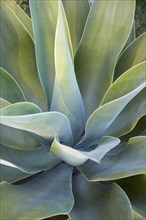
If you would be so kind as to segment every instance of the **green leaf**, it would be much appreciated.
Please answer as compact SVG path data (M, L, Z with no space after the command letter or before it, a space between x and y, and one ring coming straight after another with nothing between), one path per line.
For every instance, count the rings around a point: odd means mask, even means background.
M16 166L17 169L29 174L34 174L41 171L48 169L50 169L55 166L59 162L52 158L50 154L50 150L48 146L40 146L39 148L32 150L21 150L15 149L5 146L1 144L0 147L1 156L0 157L1 159L11 163Z
M32 24L31 20L28 15L24 12L18 4L16 4L16 2L12 0L13 1L5 1L5 3L13 12L18 18L22 23L25 28L30 35L33 40L33 35Z
M76 73L79 85L84 102L87 115L87 117L98 107L105 93L110 86L112 82L114 69L119 55L125 44L129 35L133 22L135 7L135 1L128 0L124 1L114 0L116 1L94 1L92 6L88 17L83 35L75 58L75 65Z
M134 211L133 210L134 220L146 220L146 218L143 217L136 212Z
M62 142L72 145L73 143L72 133L68 119L62 114L57 112L45 112L47 113L42 113L26 115L18 116L1 116L1 124L5 126L5 132L8 136L7 128L14 128L10 130L14 133L14 138L15 140L15 131L17 134L17 130L19 132L21 136L26 138L32 135L30 134L33 133L51 142L54 138L54 137L57 133L59 137ZM33 146L34 148L33 144L29 146L32 150ZM3 138L4 133L1 135L4 140L5 142L5 138ZM1 143L5 144L4 142Z
M146 204L146 192L145 188L146 184L146 174L142 175L141 175L128 178L121 179L117 181L117 182L124 191L125 191L128 196L130 200L134 211L138 212L136 213L146 218L146 208L145 210Z
M55 75L54 58L54 42L56 25L57 21L58 9L58 1L50 1L46 0L40 1L35 1L31 0L29 1L32 20L34 36L36 53L38 72L48 100L48 106L50 106L50 104L52 96L54 80Z
M11 103L7 101L4 99L0 98L0 110L10 105Z
M145 87L146 78L145 77L145 62L144 62L134 67L121 76L110 88L107 92L102 103L104 105L100 106L96 111L95 110L88 120L86 125L85 132L84 142L90 142L95 140L99 137L105 135L115 136L117 129L120 130L120 136L126 132L130 131L133 123L136 124L135 120L137 121L144 113L145 110L143 106L144 102L145 102L143 94L145 92L141 92ZM125 119L125 113L131 110L132 112L132 109L137 102L139 104L135 106L141 105L141 108L137 115L131 114L133 115ZM117 127L113 125L117 117L120 122ZM140 100L134 100L137 95L139 94ZM123 122L121 119L124 117ZM140 91L141 93L143 95L140 95ZM129 108L128 104L131 106ZM120 115L121 111L123 113ZM128 103L132 102L131 104ZM111 131L112 128L112 133Z
M0 77L1 81L0 84L1 88L1 92L0 94L1 98L2 98L11 103L19 102L24 101L26 101L26 99L22 90L16 81L8 72L1 68L0 69Z
M39 107L32 103L26 102L20 102L12 104L11 104L5 108L1 110L0 111L1 116L11 116L24 115L31 114L40 113L41 111Z
M61 164L50 170L45 172L41 175L35 179L31 181L21 185L12 185L5 182L1 184L1 215L2 219L16 219L14 220L23 219L33 219L37 220L53 216L59 214L67 214L72 207L74 201L73 200L71 180L72 176L72 168L65 164ZM59 183L59 188L58 186Z
M126 48L134 41L136 37L135 28L135 22L134 20L132 27L129 37L124 48Z
M83 220L87 219L98 220L104 219L105 220L131 220L133 219L131 207L130 203L128 198L122 189L116 184L105 184L105 185L98 182L94 183L88 182L85 178L84 180L83 176L80 174L73 176L73 192L75 200L75 203L73 208L69 214L70 219L72 220L76 220L78 219Z
M6 165L5 165L1 163L0 166L0 182L6 181L10 183L14 183L15 182L23 179L29 176L30 176L30 174L23 172L16 168Z
M59 13L58 17L56 33L55 42L55 62L56 74L55 83L52 101L51 108L52 111L57 111L61 112L67 116L69 118L74 137L74 138L78 139L80 138L83 131L85 115L84 114L84 108L81 95L78 86L75 75L73 63L70 51L64 23L63 13L63 9L60 1L59 6Z
M91 160L97 162L95 163L100 163L100 161L108 151L109 151L120 143L120 141L118 138L108 137L102 137L99 142L97 146L94 150L86 151L85 151L83 147L83 150L79 150L71 148L71 147L60 144L58 137L56 137L51 146L51 153L54 158L61 160L72 166L77 166L81 165L87 161L87 160ZM86 150L88 150L87 148Z
M93 162L89 161L79 167L79 170L84 173L84 174L88 179L90 181L103 181L119 179L135 175L142 174L146 172L145 167L145 157L146 151L145 146L146 140L146 136L138 136L140 137L135 137L130 139L127 145L126 144L120 145L108 153L103 159L100 164L97 164Z
M130 68L146 60L145 44L146 40L146 33L144 33L137 38L124 50L122 54L121 54L116 66L115 73L115 79L119 77L119 76Z
M85 1L79 0L70 1L66 0L62 0L65 10L69 26L70 30L73 47L74 55L76 51L80 41L84 28L88 13L89 13L89 4L88 0L83 0Z
M21 87L27 100L36 104L43 110L47 110L46 105L46 98L43 90L41 86L37 71L35 56L34 43L31 37L19 19L8 6L4 1L1 1L1 35L0 48L2 56L0 64L2 68L3 68L10 73Z

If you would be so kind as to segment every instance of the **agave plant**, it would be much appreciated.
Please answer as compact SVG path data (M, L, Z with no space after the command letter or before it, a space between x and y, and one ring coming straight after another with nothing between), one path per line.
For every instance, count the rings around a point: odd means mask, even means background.
M123 220L144 219L146 215L145 209L146 205L145 196L146 168L145 153L145 116L146 110L145 106L146 56L145 48L146 32L135 39L134 26L135 0L111 0L105 1L101 0L95 1L90 7L87 0L42 0L29 0L31 15L31 19L12 1L1 0L1 37L0 46L2 55L0 72L1 82L1 182L1 219L52 219L57 220L61 219L80 220Z

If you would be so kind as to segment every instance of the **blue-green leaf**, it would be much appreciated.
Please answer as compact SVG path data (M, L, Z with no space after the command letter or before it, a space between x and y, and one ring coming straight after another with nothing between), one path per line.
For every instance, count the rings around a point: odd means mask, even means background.
M16 219L14 220L23 219L33 219L37 220L53 216L59 214L67 214L73 206L74 198L73 200L71 180L72 176L72 168L65 164L61 164L54 168L45 172L41 175L35 179L31 181L24 184L18 185L12 185L5 182L1 183L1 215L2 219Z
M134 66L146 60L145 44L146 40L146 33L144 33L141 35L132 42L123 52L120 56L120 57L116 65L115 74L115 79L117 78L123 73L133 66Z
M64 23L63 13L63 9L60 1L59 6L59 12L56 32L55 45L55 62L56 74L54 90L51 108L52 111L57 111L61 112L67 116L69 118L74 137L75 139L79 139L80 138L83 131L85 115L84 114L84 108L81 95L78 87L74 71L74 68L72 59L70 51Z
M67 18L71 35L72 42L74 54L75 54L76 51L78 46L81 39L81 38L84 28L88 13L89 13L89 4L88 0L73 0L75 1L62 0L65 10L65 11Z
M21 102L22 101L26 101L26 99L22 90L14 78L6 71L2 68L0 68L0 77L1 81L0 82L1 90L0 97L11 103Z
M76 219L83 220L87 219L98 220L129 220L133 220L133 218L131 206L129 200L127 196L121 188L116 184L105 184L105 185L98 182L94 183L88 182L81 174L77 174L73 176L73 192L75 200L75 203L73 208L69 214L70 219L73 220L78 220Z
M87 117L98 107L101 101L107 90L110 86L112 82L114 69L119 55L125 44L129 35L133 23L135 8L135 1L128 0L124 1L114 0L105 1L99 0L94 2L90 10L89 14L84 31L75 59L75 65L76 73L79 85L85 106Z
M56 137L51 146L51 153L54 158L61 160L72 166L77 166L81 165L87 161L87 160L91 160L97 162L95 163L100 163L100 161L105 155L105 154L120 143L120 141L118 138L108 137L102 137L99 142L96 148L93 150L86 149L86 152L84 148L81 150L74 149L70 147L59 143L59 141L58 137Z
M57 134L62 142L69 144L72 146L73 142L72 134L69 122L67 118L62 114L57 112L47 112L45 113L40 113L27 115L13 116L1 116L1 124L5 126L5 131L7 134L7 129L11 128L11 132L14 132L14 138L15 136L15 129L22 135L20 136L26 135L25 138L27 138L27 132L30 137L32 132L33 133L51 142L54 138L55 135ZM2 136L4 142L1 143L5 144L5 138L3 138L4 133ZM33 145L29 145L30 149L34 146Z
M146 172L145 167L145 159L146 151L145 146L146 140L146 136L139 136L130 139L127 145L126 144L120 145L108 153L103 159L100 164L97 164L91 161L87 161L86 163L79 167L79 170L84 173L85 176L91 181L103 181L119 179L134 175L143 174Z
M1 144L0 146L0 150L1 154L0 157L1 159L13 164L14 165L15 165L17 169L29 174L34 174L43 170L49 169L55 166L58 162L59 161L57 161L51 157L50 153L50 149L49 146L41 146L36 149L32 150L21 150L15 149L5 146ZM5 181L7 181L6 179Z
M31 37L22 23L19 19L3 0L1 2L1 35L0 48L2 56L0 60L0 66L11 74L17 82L22 89L27 100L36 104L43 110L47 111L46 98L44 92L41 86L37 71L35 56L34 43Z
M2 98L0 98L0 110L10 105L11 103Z

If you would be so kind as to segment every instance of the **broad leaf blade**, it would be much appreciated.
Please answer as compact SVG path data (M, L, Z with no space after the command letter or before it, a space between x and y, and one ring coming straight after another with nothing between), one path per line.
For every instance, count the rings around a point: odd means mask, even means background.
M58 9L58 1L50 0L36 1L30 0L30 8L32 20L34 36L36 53L38 72L48 100L48 106L50 106L50 104L52 97L53 87L55 74L54 59L54 42L56 25L57 21Z
M17 169L26 173L30 174L34 174L36 173L44 170L53 168L58 162L52 158L50 154L50 150L48 146L40 146L39 148L32 150L21 150L15 149L5 146L1 144L0 147L1 154L0 157L1 159L11 163L16 166ZM6 179L5 181L7 181Z
M0 94L1 98L2 98L11 103L19 102L24 101L26 101L26 99L22 90L16 81L8 72L1 68L0 69L0 77L1 81L0 84L1 88L1 92Z
M1 170L0 175L1 173L0 178L0 182L7 181L5 182L13 183L17 181L21 180L30 176L30 174L23 172L16 168L2 164L0 164L0 172Z
M135 7L135 1L128 0L126 1L113 0L115 1L109 0L111 1L94 1L89 14L86 24L83 36L75 58L75 66L78 82L80 87L84 102L86 111L88 117L99 105L104 95L111 84L113 79L113 73L115 65L117 61L118 57L126 42L133 22Z
M120 57L116 65L115 74L115 79L119 77L119 76L130 68L146 60L145 41L146 43L146 33L144 33L141 35L132 42L123 52L120 56Z
M22 136L28 132L28 136L31 136L31 133L33 133L51 142L54 138L54 137L57 133L59 137L62 142L67 143L72 145L73 143L72 133L68 119L62 114L57 112L49 112L45 113L42 113L26 115L18 116L1 116L1 124L7 128L4 129L8 130L7 129L11 128L14 133L16 128ZM12 127L13 128L15 129L13 131ZM6 144L3 142L2 142L2 143Z
M27 31L18 18L7 5L4 1L1 1L1 37L0 46L1 54L4 54L1 58L1 67L10 73L15 79L22 89L24 93L27 100L36 104L43 110L46 110L46 99L42 88L40 82L37 72L36 63L35 58L34 43L32 39Z
M80 0L76 0L70 1L66 0L62 0L65 10L69 26L70 30L73 47L74 55L76 51L80 41L84 28L88 13L89 13L89 4L88 0L83 0L85 1Z
M37 178L27 183L20 185L11 185L5 182L1 184L1 193L2 191L1 199L2 203L1 204L1 217L4 219L9 219L9 218L18 220L19 219L36 219L36 220L45 218L50 217L54 215L61 214L65 214L69 212L72 207L73 203L72 187L71 180L72 172L72 168L64 164L60 164L62 165L57 166L51 170L45 172ZM59 188L58 186L59 183Z
M5 3L15 14L22 23L30 35L33 40L33 35L32 24L31 19L29 17L21 8L16 2L12 0L13 1L5 1Z
M125 191L128 196L130 200L134 211L138 212L136 213L146 218L146 208L145 210L146 204L146 192L145 188L146 184L146 174L142 175L140 175L128 178L121 179L116 182L120 185L120 187Z
M135 137L129 140L128 145L124 144L114 149L105 156L100 164L97 165L96 163L89 161L79 167L79 170L84 173L85 176L91 181L105 181L119 179L140 174L144 174L145 172L145 157L146 151L145 146L146 140L146 136L138 136L140 137Z
M105 96L103 102L101 103L105 105L100 106L90 117L87 122L85 130L85 134L84 141L90 142L96 140L99 136L108 135L114 136L117 130L117 129L120 130L120 135L125 134L125 132L128 132L128 127L131 131L131 127L133 123L136 123L138 115L136 117L133 113L129 120L127 119L118 124L118 129L117 127L113 126L113 124L117 118L118 117L119 117L119 121L122 117L122 113L120 116L120 114L123 110L123 114L124 116L124 111L127 112L130 110L132 111L132 106L136 104L138 102L142 109L139 114L141 118L142 114L143 116L143 111L145 111L143 105L145 101L144 98L143 93L145 86L146 79L145 78L145 62L142 63L134 67L121 76L110 88ZM135 100L138 95L140 96L140 100L136 100ZM113 130L112 129L112 133L109 129L110 125ZM124 126L123 127L123 122L125 122ZM129 103L130 107L127 107Z
M120 143L120 141L118 138L108 137L102 137L99 142L95 149L93 150L86 149L86 152L84 148L81 150L74 149L68 146L66 146L62 144L60 144L58 137L56 137L51 146L51 153L53 157L62 161L63 161L72 166L79 166L83 164L88 160L91 160L97 162L95 163L100 163L100 161L106 154L109 151Z
M76 220L78 219L83 220L87 219L98 220L104 219L105 220L118 220L116 219L123 220L131 220L133 219L131 206L129 200L127 196L124 192L118 185L114 184L105 184L105 185L97 182L95 183L88 182L81 174L78 174L73 176L73 192L75 199L75 204L73 208L69 214L70 219L72 220Z
M63 10L62 6L60 1L59 6L59 13L58 17L56 33L55 42L55 63L56 73L54 90L51 108L52 111L57 111L61 112L67 116L69 118L70 122L73 132L74 138L79 139L83 130L85 116L84 115L84 108L81 95L78 87L75 75L73 63L71 55L67 37L65 25L64 21Z

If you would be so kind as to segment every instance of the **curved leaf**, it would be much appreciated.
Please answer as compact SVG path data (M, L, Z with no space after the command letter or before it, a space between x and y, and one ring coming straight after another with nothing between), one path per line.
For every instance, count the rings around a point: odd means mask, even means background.
M4 99L0 98L0 110L10 105L11 103L7 101Z
M28 133L28 137L32 133L33 133L42 137L51 142L54 138L54 137L57 133L59 137L62 142L67 143L72 145L73 143L72 134L69 122L67 118L62 114L57 112L48 112L46 113L42 113L26 115L18 116L1 116L1 124L4 125L6 130L10 128L15 128L11 130L15 133L15 129L20 129L18 130L22 136L24 135L26 130ZM2 142L2 143L6 144L3 142Z
M81 174L78 174L73 176L73 192L75 199L75 203L73 208L69 214L70 219L72 220L76 220L78 219L83 220L87 219L98 220L104 219L105 220L118 220L116 219L123 220L131 220L133 219L131 206L128 198L124 192L118 185L114 184L105 184L105 185L98 182L94 183L89 182L85 179L83 177Z
M55 43L55 62L56 74L54 91L52 100L51 109L53 111L57 111L61 112L67 116L69 118L70 122L73 132L74 138L80 138L83 131L84 121L85 118L84 113L84 108L81 95L78 87L74 71L74 68L68 43L65 26L64 23L62 6L63 5L59 4L59 12L57 24Z
M97 109L90 117L87 122L85 130L85 135L83 143L86 142L90 142L95 140L99 137L104 135L108 135L115 136L117 129L120 130L120 135L124 134L130 130L133 123L139 119L145 112L144 103L145 102L143 94L144 94L145 82L146 82L145 73L145 62L144 62L134 67L128 71L117 80L111 87L106 94L102 104L104 104ZM137 107L140 107L140 110L137 115L132 114L128 120L127 115L125 121L125 115L129 111L133 111L135 103ZM120 122L117 127L113 125L117 118ZM140 101L138 97L138 100L136 96L140 96ZM112 131L109 129L111 127ZM123 117L124 120L122 121Z
M37 1L30 0L29 2L32 20L34 36L36 53L38 72L48 100L48 106L50 106L50 104L52 97L53 87L55 74L54 59L54 42L56 25L57 21L58 9L58 1L49 0Z
M102 137L99 142L97 146L94 150L86 151L85 152L84 147L82 151L80 150L74 149L70 147L59 143L59 139L56 137L54 141L51 146L51 153L54 158L61 160L72 166L77 166L81 165L87 161L87 160L91 160L97 162L95 163L100 163L100 161L105 155L105 154L120 143L120 141L118 138L108 137Z
M130 200L134 211L138 212L136 213L146 218L146 209L145 211L146 203L146 192L145 188L146 184L146 174L142 175L141 175L128 178L118 180L117 182L120 186L125 191L128 196Z
M145 173L146 172L145 167L145 157L146 151L145 146L146 140L146 136L138 136L140 137L135 137L130 139L127 146L124 144L125 146L122 145L120 148L120 146L114 149L106 155L103 159L100 164L97 164L93 162L89 161L79 167L79 170L84 173L85 176L91 181L103 181L119 179L127 177Z
M18 4L15 4L17 3L13 0L11 1L5 1L5 3L13 12L18 18L22 23L30 35L33 40L33 33L31 20L28 15L24 12Z
M47 169L51 169L53 167L57 164L58 164L58 161L54 160L51 156L50 154L50 150L48 146L40 146L39 148L32 150L26 151L28 150L21 150L15 149L5 146L1 144L0 146L0 150L1 154L0 157L1 159L11 163L16 166L17 169L22 171L26 173L33 174ZM5 181L7 181L6 179Z
M133 210L134 220L146 220L146 218L143 217L136 212L134 211Z
M133 22L135 7L135 1L128 0L124 1L114 0L115 1L109 0L111 1L94 1L92 6L88 17L83 35L75 58L75 67L78 81L84 101L87 117L98 107L105 93L111 84L113 79L113 73L115 65L117 61L118 57L126 42L132 26Z
M73 47L74 55L76 51L80 41L84 28L88 13L89 13L89 4L88 0L83 0L85 1L79 0L70 1L66 0L62 0L65 10L69 26L70 30Z
M72 208L73 202L72 188L71 184L72 168L65 164L61 164L50 170L45 172L37 178L27 183L20 185L11 185L7 183L3 182L1 185L1 215L2 219L33 219L37 220L53 216L59 214L67 214L70 210ZM59 188L58 186L59 183Z
M26 99L23 92L18 84L14 78L6 71L2 68L0 68L0 76L1 82L0 84L1 88L1 92L0 94L1 98L2 98L11 103L19 102L24 101L26 101Z
M3 68L11 74L19 84L23 91L27 100L36 104L43 110L47 110L46 105L46 99L42 88L40 82L37 72L35 57L34 43L29 34L19 19L12 11L4 1L1 1L1 35L0 48L2 56L1 59L1 67Z
M10 183L13 183L20 180L25 178L29 176L30 176L30 174L23 172L16 168L2 164L0 164L0 182L6 181Z
M135 22L134 20L132 27L129 37L125 45L124 49L128 47L135 39L136 38L135 27Z
M146 60L145 44L146 40L146 33L144 33L137 38L124 50L122 54L121 54L116 66L115 73L115 79L117 78L123 73L133 66L134 66Z
M34 104L33 103L25 102L17 102L19 103L11 104L3 109L1 110L0 111L1 116L13 116L22 115L33 114L41 112L40 108Z

